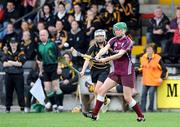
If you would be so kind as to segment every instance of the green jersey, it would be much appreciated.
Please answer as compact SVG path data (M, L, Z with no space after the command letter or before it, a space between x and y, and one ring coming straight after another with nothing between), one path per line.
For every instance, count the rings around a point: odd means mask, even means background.
M43 65L53 64L57 64L58 62L58 48L55 43L50 40L48 40L47 43L43 44L45 43L40 42L38 46L38 56L43 63Z

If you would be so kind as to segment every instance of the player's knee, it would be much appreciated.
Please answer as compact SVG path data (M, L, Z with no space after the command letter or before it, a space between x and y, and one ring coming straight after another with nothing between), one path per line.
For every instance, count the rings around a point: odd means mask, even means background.
M104 96L106 94L106 90L103 88L99 88L97 92L98 94L99 95Z
M97 95L99 91L99 89L95 89L94 91L94 95L95 93Z
M51 91L50 87L46 86L45 87L44 89L46 93L50 92Z
M53 86L53 91L57 91L61 88L59 88L59 84L57 84Z
M54 86L53 88L53 92L54 90L55 92L59 90L60 89L59 86Z
M124 100L128 103L130 103L132 98L133 97L128 96L124 96Z

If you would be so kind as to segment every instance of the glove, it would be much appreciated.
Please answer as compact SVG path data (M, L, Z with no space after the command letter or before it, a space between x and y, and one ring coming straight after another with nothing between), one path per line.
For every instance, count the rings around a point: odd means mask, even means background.
M93 93L95 89L94 85L86 81L85 84L85 86L89 89L87 90L91 93Z

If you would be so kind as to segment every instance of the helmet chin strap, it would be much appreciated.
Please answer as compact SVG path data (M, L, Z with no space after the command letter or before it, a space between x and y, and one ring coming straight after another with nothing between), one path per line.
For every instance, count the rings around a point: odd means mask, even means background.
M126 34L122 34L122 35L117 36L117 38L121 38Z
M125 36L126 31L125 30L123 34L122 32L122 34L117 36L119 38L123 38L121 37Z
M101 45L105 43L105 41L100 41L102 42L98 41L96 42Z

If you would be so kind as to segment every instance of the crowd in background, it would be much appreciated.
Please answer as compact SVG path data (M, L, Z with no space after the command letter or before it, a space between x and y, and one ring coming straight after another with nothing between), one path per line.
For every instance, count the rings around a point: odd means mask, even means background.
M107 40L113 36L112 29L113 24L120 21L127 23L128 27L128 32L131 37L135 39L135 44L141 44L137 38L141 38L136 34L140 28L139 23L140 18L139 9L139 4L138 0L106 0L102 1L88 0L57 0L53 1L51 0L47 0L41 9L37 9L40 5L40 1L34 0L10 0L6 1L0 1L0 47L3 51L4 46L8 45L10 37L17 37L17 38L25 51L27 55L27 60L34 60L35 58L37 45L39 40L39 31L43 29L47 29L50 33L51 39L57 43L60 50L61 51L65 49L64 44L65 42L69 43L69 47L73 47L84 54L87 50L91 41L93 40L93 35L94 31L98 29L102 29L106 30L107 36ZM179 53L179 25L180 9L178 6L176 9L175 16L170 20L163 11L161 7L159 6L154 9L154 17L149 20L147 31L146 35L148 43L153 42L162 49L162 53L166 56L171 56L170 61L173 63L178 63L179 56L174 55ZM36 12L27 16L20 21L16 21L23 16L34 10ZM79 63L79 58L75 58L76 59L72 61L76 61L81 67L82 63Z
M4 3L2 1L1 6L0 27L2 28L0 32L0 48L3 50L4 47L9 45L9 39L12 37L16 37L19 41L19 43L27 56L27 60L34 60L35 58L37 45L39 41L39 31L43 29L47 29L49 31L50 37L58 46L61 51L65 50L64 44L66 41L69 45L69 47L73 47L84 54L87 50L91 41L93 40L93 35L95 30L100 29L105 29L107 33L107 37L108 39L113 36L112 29L113 24L120 21L125 21L128 25L130 32L138 29L139 11L139 4L137 0L122 0L116 1L118 0L94 1L81 1L77 0L73 1L58 0L52 1L46 1L41 10L40 10L33 14L28 16L21 21L17 22L17 19L25 15L29 12L36 8L36 4L39 2L35 0L21 0L15 2L9 0ZM81 67L82 63L80 63L79 58L73 58L76 64ZM19 2L20 4L16 4Z

